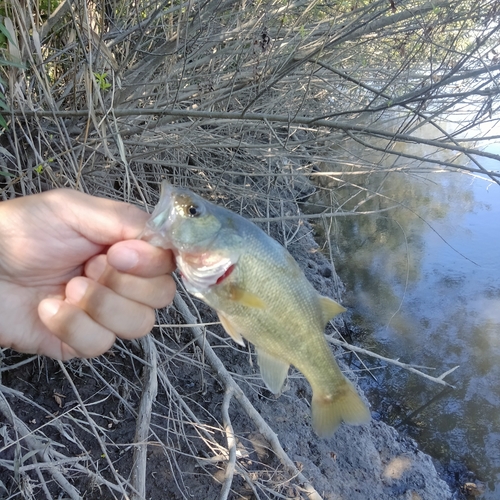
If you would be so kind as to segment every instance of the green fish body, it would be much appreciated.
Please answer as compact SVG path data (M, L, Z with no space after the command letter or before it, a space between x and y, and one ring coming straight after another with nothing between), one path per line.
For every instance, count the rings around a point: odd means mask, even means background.
M154 245L173 250L186 289L216 310L225 329L236 342L244 346L243 338L255 345L262 377L271 392L279 393L285 381L290 364L294 366L307 378L313 391L312 406L313 427L318 435L324 437L331 435L343 421L350 424L361 424L369 421L370 413L353 386L342 374L324 336L324 330L328 320L346 310L331 299L320 295L308 281L296 262L286 249L248 220L226 209L213 204L186 189L173 187L164 181L160 200L146 227L142 237Z

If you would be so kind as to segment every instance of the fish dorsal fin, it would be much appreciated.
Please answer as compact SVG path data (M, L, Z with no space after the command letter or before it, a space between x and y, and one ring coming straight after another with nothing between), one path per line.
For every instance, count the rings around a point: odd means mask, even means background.
M245 345L243 338L226 316L219 312L218 313L219 318L222 325L226 331L236 343L244 347Z
M266 309L266 304L256 295L241 288L235 284L231 284L230 289L230 300L237 302L244 306L252 308L262 309Z
M325 324L330 320L339 314L347 310L342 306L330 298L325 296L320 296L320 302L323 315L323 320Z
M288 374L289 364L278 359L267 353L266 351L256 348L261 375L268 389L274 394L279 394L282 388Z

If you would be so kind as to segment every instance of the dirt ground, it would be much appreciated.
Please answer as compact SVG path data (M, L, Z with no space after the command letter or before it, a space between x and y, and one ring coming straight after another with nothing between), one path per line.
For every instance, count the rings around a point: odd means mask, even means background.
M45 358L25 356L5 350L0 367L0 498L82 498L217 499L229 464L227 425L222 416L226 389L217 370L207 362L204 350L195 342L184 318L174 306L158 313L158 327L152 332L154 361L146 356L144 342L120 342L105 355L90 361L76 360L63 364ZM212 348L255 409L277 436L284 451L302 476L285 465L255 420L234 397L230 400L228 416L236 437L235 472L227 499L322 498L328 500L445 500L451 497L448 486L439 478L431 459L418 450L417 445L383 423L373 420L369 425L358 427L342 426L331 439L319 439L312 431L310 421L310 388L299 372L291 371L284 393L277 399L265 389L252 350L235 345L217 324L208 324L203 331ZM296 237L302 243L289 249L319 292L334 296L341 286L331 264L319 251L308 227L304 225ZM147 424L147 442L138 441L140 426L144 425L141 396L149 391L154 395ZM194 314L206 323L217 322L215 315L202 304L184 297ZM134 490L139 467L144 466L145 496ZM156 392L147 377L155 365ZM147 449L146 461L140 466L137 451ZM336 327L343 332L343 321L339 320Z

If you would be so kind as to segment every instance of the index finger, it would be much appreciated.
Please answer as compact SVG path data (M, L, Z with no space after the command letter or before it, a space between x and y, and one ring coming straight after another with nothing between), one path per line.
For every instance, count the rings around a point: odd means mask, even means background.
M173 272L176 268L174 255L171 250L167 250L153 246L146 242L141 240L127 240L117 243L110 247L107 253L107 263L119 271L143 277L153 277Z

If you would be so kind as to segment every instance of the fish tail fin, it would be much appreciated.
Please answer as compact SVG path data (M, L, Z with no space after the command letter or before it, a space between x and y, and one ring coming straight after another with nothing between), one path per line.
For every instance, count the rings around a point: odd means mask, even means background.
M319 393L319 391L313 393L312 404L312 411L313 427L318 436L323 437L328 437L332 435L343 421L352 425L361 425L369 422L371 417L370 413L367 407L360 397L355 388L346 378L341 386L336 388L331 394Z

